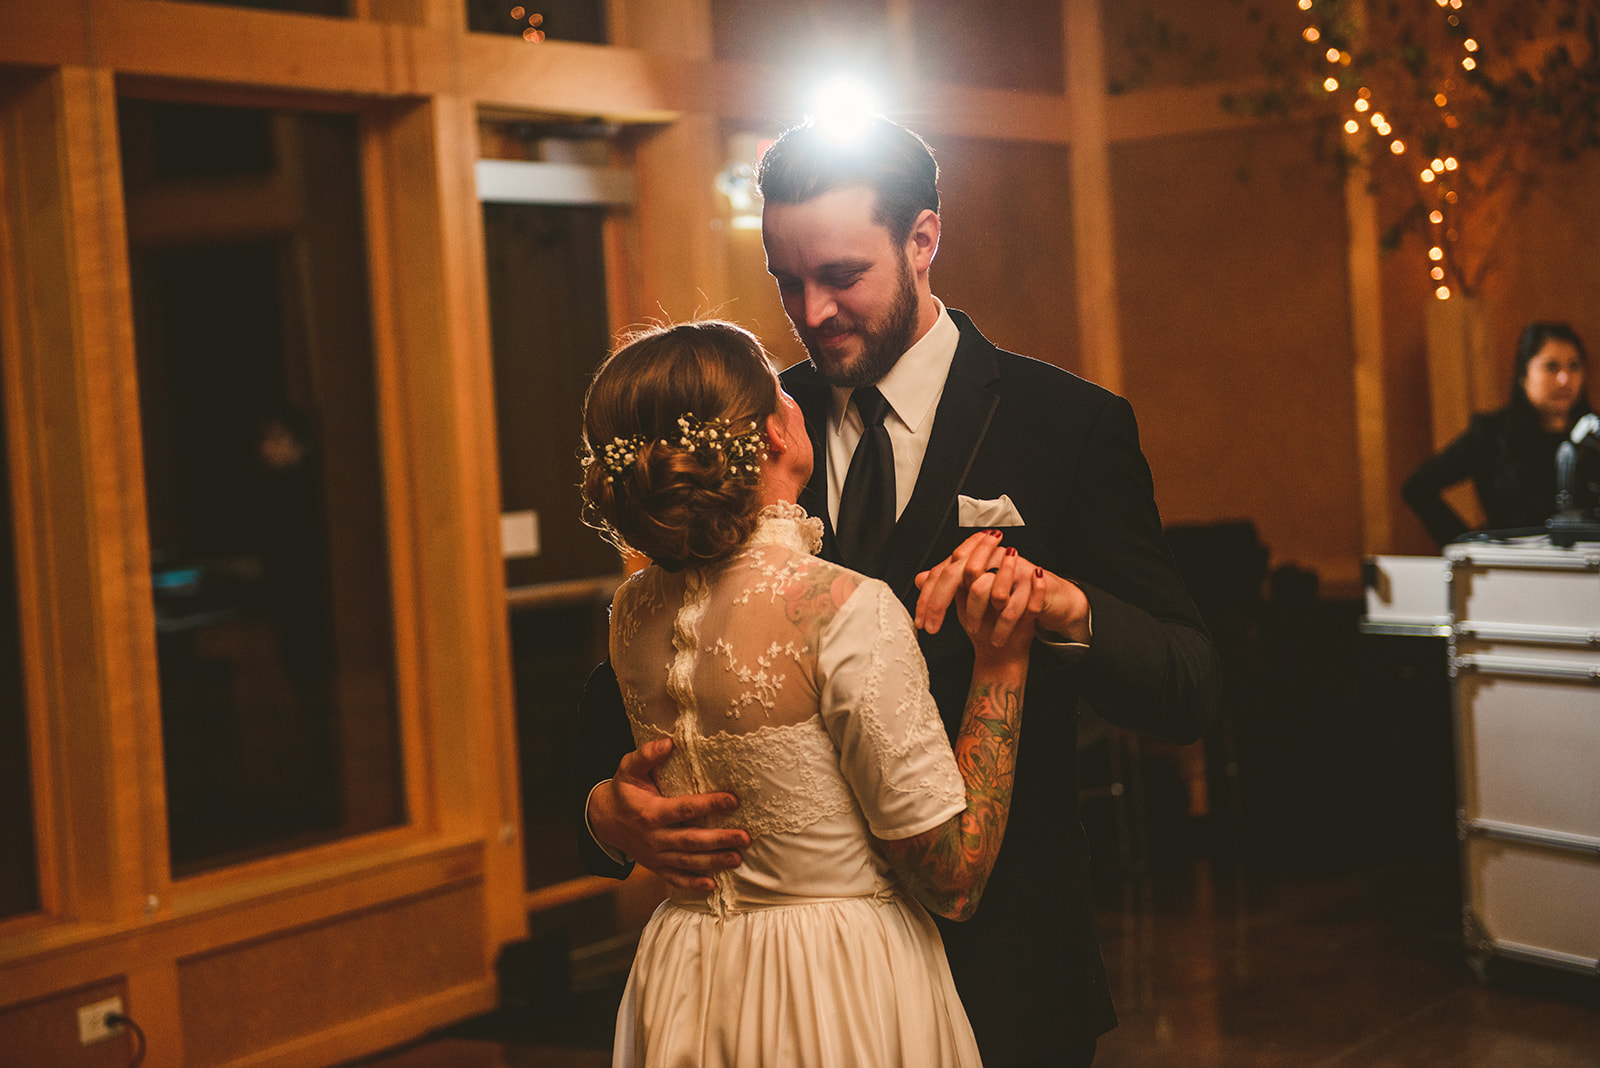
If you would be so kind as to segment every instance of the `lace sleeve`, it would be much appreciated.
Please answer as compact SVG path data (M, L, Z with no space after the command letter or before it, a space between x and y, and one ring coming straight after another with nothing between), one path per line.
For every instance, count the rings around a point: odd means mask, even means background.
M929 690L927 671L909 615L883 582L867 579L851 596L821 636L818 670L822 720L840 755L841 770L854 793L875 836L890 840L903 839L936 827L966 807L965 790L946 731Z

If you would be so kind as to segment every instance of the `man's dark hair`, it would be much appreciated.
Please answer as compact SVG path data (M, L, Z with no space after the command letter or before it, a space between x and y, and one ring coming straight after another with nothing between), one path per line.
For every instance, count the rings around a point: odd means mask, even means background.
M839 138L810 121L786 130L763 155L758 168L758 184L763 200L798 205L837 188L860 185L871 187L878 195L873 221L886 227L894 244L904 243L922 210L939 211L938 167L930 147L916 132L880 116L869 120L865 128L853 136Z

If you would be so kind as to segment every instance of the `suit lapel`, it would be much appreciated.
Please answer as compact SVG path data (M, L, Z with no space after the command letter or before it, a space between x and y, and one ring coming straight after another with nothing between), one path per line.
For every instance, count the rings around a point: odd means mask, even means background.
M936 412L934 425L914 491L895 528L887 550L889 566L883 578L903 601L913 594L915 574L928 567L941 534L951 522L958 495L987 432L1000 398L991 387L999 373L995 350L963 313L950 311L962 334Z

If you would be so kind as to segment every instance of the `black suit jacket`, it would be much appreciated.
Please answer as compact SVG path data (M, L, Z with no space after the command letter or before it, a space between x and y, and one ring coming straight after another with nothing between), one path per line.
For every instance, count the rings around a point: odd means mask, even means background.
M977 528L961 527L958 494L985 500L1009 495L1024 523L1004 529L1004 540L1036 564L1079 583L1091 602L1093 637L1088 650L1068 653L1036 644L1027 685L1015 789L1006 838L976 917L965 923L940 922L955 979L988 1065L1043 1059L1114 1027L1115 1020L1094 931L1087 847L1078 814L1076 718L1080 698L1112 721L1176 743L1197 739L1216 696L1217 656L1167 551L1131 408L1124 400L1065 371L994 347L961 312L950 311L962 335L938 408L918 482L892 536L884 579L913 610L916 573L944 557ZM799 502L825 521L824 557L837 558L826 502L826 432L829 389L808 363L786 370L783 384L803 410L818 461ZM970 643L953 618L937 635L921 635L933 692L953 740L959 729L973 662ZM585 695L585 737L611 736L606 759L588 765L582 789L609 775L631 743L609 671L601 669ZM597 874L623 874L592 847L585 856Z

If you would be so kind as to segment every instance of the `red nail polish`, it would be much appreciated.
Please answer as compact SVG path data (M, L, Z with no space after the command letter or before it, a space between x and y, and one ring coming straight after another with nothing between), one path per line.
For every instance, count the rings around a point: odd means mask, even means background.
M1044 578L1044 573L1042 567L1036 567L1035 572L1035 578Z
M1017 555L1017 549L1014 547L1007 547L1006 552L1007 557L1013 557Z
M994 537L998 538L1002 536L1002 532L997 528L992 528L987 531L987 533Z

